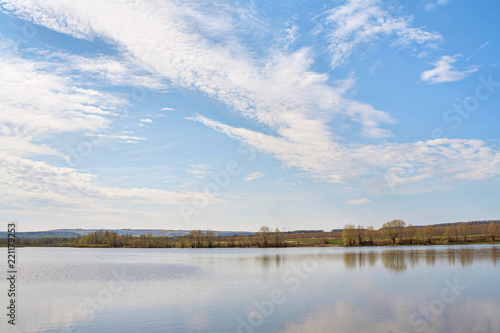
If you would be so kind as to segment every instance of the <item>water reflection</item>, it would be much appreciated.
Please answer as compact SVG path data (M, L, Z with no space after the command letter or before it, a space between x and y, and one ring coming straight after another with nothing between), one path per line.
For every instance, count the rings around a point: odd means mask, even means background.
M500 260L500 248L496 247L492 247L491 250L491 260L494 266L498 265L497 264Z
M443 295L450 297L456 294L444 291L450 284L467 286L453 303L444 303L443 312L428 321L428 332L500 332L500 290L497 286L500 275L500 246L413 246L407 247L248 249L78 249L22 249L23 277L18 281L22 291L19 301L24 316L19 332L60 332L75 325L83 332L124 333L141 331L158 332L182 332L189 331L212 332L366 332L375 333L418 331L409 319L413 313L438 305ZM274 301L276 291L282 293L283 302ZM0 272L0 278L5 281L4 273ZM238 326L243 322L250 326Z
M280 254L275 254L277 255L266 255L259 257L255 258L260 261L261 261L263 268L267 268L272 264L278 268L281 266L283 259L284 261L285 256Z
M448 264L454 266L456 262L456 252L455 250L450 248L446 250Z
M347 252L343 253L343 261L346 268L351 269L362 268L366 266L375 267L378 258L379 252L371 251L369 252Z
M432 249L430 249L425 251L425 259L427 266L433 266L435 265L436 257L436 251Z
M405 271L407 267L405 259L405 252L403 251L384 251L381 256L383 265L385 268L391 271L398 273Z
M474 250L469 248L463 248L459 250L459 255L458 255L460 263L461 263L462 267L464 267L472 265L475 259L474 256ZM481 258L481 256L478 256L478 258Z
M391 272L400 273L406 271L409 267L413 268L418 266L422 263L429 267L435 266L438 263L454 266L458 263L464 268L471 266L475 263L481 263L490 262L496 266L500 261L500 248L496 246L479 248L469 247L465 247L455 248L451 247L443 248L400 248L394 249L364 250L344 252L342 257L345 268L352 270L376 266L379 257L381 258L382 266Z

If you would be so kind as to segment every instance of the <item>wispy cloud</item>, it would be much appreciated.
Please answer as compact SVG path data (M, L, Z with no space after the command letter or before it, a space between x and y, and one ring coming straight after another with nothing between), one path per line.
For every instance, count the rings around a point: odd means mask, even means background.
M243 180L247 182L250 181L260 178L264 177L266 175L260 172L252 172L243 179Z
M344 88L327 85L328 75L310 71L314 56L308 47L288 54L276 52L267 60L249 58L248 53L243 53L243 46L236 43L231 26L233 20L225 20L224 33L217 37L230 43L231 48L220 48L209 40L217 31L194 32L190 27L193 23L187 16L196 20L207 17L206 13L197 13L200 8L185 5L173 10L174 2L155 3L140 8L132 5L116 7L102 2L79 2L67 1L64 11L59 11L56 5L43 8L36 4L28 2L22 4L11 2L20 12L29 12L33 20L51 27L58 21L61 26L57 29L78 37L84 32L89 32L89 38L96 35L104 36L123 46L138 60L176 85L198 90L224 103L238 111L244 116L270 127L285 136L315 136L322 142L330 136L325 124L335 118L347 117L362 123L363 136L387 137L388 130L378 130L379 124L393 121L387 114L362 103L357 103L343 97ZM66 22L64 13L69 10L75 11L72 22ZM154 40L141 38L153 30L158 32ZM66 29L67 24L74 26ZM77 17L86 17L78 21ZM250 11L248 17L254 16Z
M194 175L198 178L204 178L208 176L211 170L215 170L213 169L215 168L206 164L190 164L188 168L184 170L186 172Z
M464 140L449 140L403 143L362 144L342 139L336 130L348 122L356 122L362 136L376 139L389 138L394 134L386 126L397 122L389 113L348 97L347 94L356 83L355 74L337 81L325 73L314 70L315 54L312 46L291 50L273 50L262 58L247 50L235 32L242 32L244 24L256 18L251 8L234 8L228 5L222 10L188 2L164 1L139 5L134 1L123 1L120 6L98 0L57 2L21 1L4 1L5 7L36 23L77 38L91 39L99 37L116 45L118 50L128 50L121 55L152 75L151 87L164 80L173 86L197 91L227 106L246 118L268 129L272 134L227 125L200 115L187 118L199 122L276 158L286 167L296 168L315 179L337 183L355 179L379 179L388 174L392 184L402 184L435 178L446 180L486 177L499 174L499 154L482 141ZM350 0L327 12L323 23L330 44L331 64L333 68L345 63L358 45L370 43L385 36L392 36L391 46L421 45L431 47L445 40L439 33L413 26L411 16L398 17L382 8L379 0ZM110 122L108 116L122 101L111 94L82 87L67 89L76 85L63 78L43 73L53 85L52 89L39 88L47 80L42 76L33 85L37 100L49 103L53 97L65 104L77 97L80 102L63 108L79 111L68 115L63 113L47 126L54 126L66 116L77 120L58 125L60 131L82 129L87 131ZM450 66L455 57L447 57L435 63L435 69L422 73L422 80L431 83L455 81L475 70L457 71ZM127 77L135 77L127 64L112 71L116 58L96 60L96 66L112 73L110 82L121 82ZM20 87L19 77L30 79L31 73L40 74L32 63L7 65L7 79ZM206 176L209 169L195 165L185 171L201 178ZM61 86L62 95L54 97L56 84ZM8 73L11 69L21 68L20 73ZM92 71L81 64L81 70ZM101 108L102 104L109 104L109 108ZM247 17L240 21L233 17ZM60 107L54 103L57 113Z
M117 76L111 80L102 80L99 89L90 85L89 80L94 75L92 69L76 65L75 58L64 56L59 53L41 52L37 49L19 50L15 42L2 37L0 43L0 107L0 186L2 190L0 194L0 201L10 207L29 207L33 211L50 208L61 214L72 212L93 212L96 216L102 213L118 214L128 211L119 205L124 202L139 204L170 204L189 203L198 198L201 194L189 191L178 192L144 188L124 188L100 185L96 175L70 168L60 167L34 160L41 155L51 155L63 159L70 159L64 153L42 142L67 133L86 133L87 136L116 139L131 143L146 140L140 137L116 134L106 134L110 124L130 104L122 95L113 93L102 87L103 83L117 85L121 79ZM103 72L119 63L107 62L106 68L100 67ZM210 204L221 200L208 196ZM145 81L137 85L156 86ZM81 56L77 62L84 63Z
M491 43L490 41L486 41L486 42L481 45L480 44L479 50L480 50L490 45Z
M143 119L140 119L140 122L143 123L153 123L153 121L151 119L147 118Z
M0 83L0 121L4 129L1 134L31 143L62 133L85 131L90 133L101 130L110 124L109 117L116 116L118 109L122 108L127 104L126 100L113 94L88 88L83 88L80 82L71 75L69 69L65 63L53 63L47 60L27 60L19 55L12 42L0 43L0 75L2 79Z
M369 70L371 74L374 74L379 67L383 65L383 61L379 61L381 60L377 61L370 66Z
M165 111L175 111L175 109L173 109L175 108L165 107L160 110Z
M342 5L329 10L324 21L325 28L329 42L330 42L329 49L331 57L331 67L334 68L343 64L353 53L359 45L368 44L379 39L383 36L395 36L391 46L405 46L415 43L422 45L433 46L443 41L443 37L439 33L430 31L424 28L412 27L412 16L398 17L393 15L382 7L382 2L378 0L348 0Z
M112 208L117 202L126 202L140 204L176 204L183 203L188 204L201 195L194 192L186 192L178 193L164 190L141 188L123 188L102 186L96 184L97 176L87 173L83 173L71 168L55 167L43 162L0 154L0 168L2 175L0 182L2 189L0 196L2 203L17 207L35 207L39 205L46 207L59 207L63 210L82 209L94 209L101 206L105 210L109 209L120 210ZM210 196L205 197L210 202L217 202L221 200Z
M487 145L484 141L478 140L450 139L441 139L412 143L387 143L382 145L341 144L337 142L331 142L322 146L289 140L246 129L232 127L202 116L195 116L187 119L200 122L218 131L243 142L261 152L272 155L283 162L286 167L293 167L306 171L308 176L324 181L335 183L342 183L347 181L361 178L368 182L377 183L377 187L389 187L432 179L442 181L450 181L462 179L474 180L488 178L500 174L500 153ZM378 180L383 179L383 184Z
M127 86L153 89L156 90L162 90L166 88L166 84L163 77L151 71L141 62L126 52L121 53L121 57L100 55L93 57L88 57L60 52L55 52L50 54L50 60L54 62L57 61L62 62L74 70L83 72L86 76L86 81L95 80L109 85L120 86Z
M421 76L421 80L430 84L433 84L449 82L454 82L462 80L468 76L472 73L477 71L479 69L477 67L461 71L454 69L452 63L456 62L457 58L458 58L462 55L458 54L452 56L442 56L441 59L431 64L436 66L432 69L422 72Z
M86 135L91 136L100 137L113 139L128 140L132 140L137 141L148 140L145 138L133 136L123 135L117 135L99 134L95 134L91 133Z
M424 3L424 8L426 11L430 11L435 9L438 7L447 5L451 3L453 1L451 0L425 0Z
M343 202L343 205L358 205L365 204L371 202L371 200L367 199L351 199Z

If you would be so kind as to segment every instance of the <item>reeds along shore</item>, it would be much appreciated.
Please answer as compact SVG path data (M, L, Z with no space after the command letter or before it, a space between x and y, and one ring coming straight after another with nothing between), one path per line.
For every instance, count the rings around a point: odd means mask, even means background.
M500 243L500 223L473 224L464 223L458 225L414 227L410 225L396 228L393 234L383 228L376 230L360 226L346 225L342 231L307 233L302 234L281 232L277 229L273 230L267 227L263 227L254 235L243 235L222 237L210 231L193 230L188 235L171 237L146 234L136 237L129 234L120 235L116 232L100 230L80 237L69 238L53 237L16 239L16 246L102 247L155 248L181 248L274 247L351 246L383 246L406 245L496 243ZM0 245L6 246L7 239L0 239Z

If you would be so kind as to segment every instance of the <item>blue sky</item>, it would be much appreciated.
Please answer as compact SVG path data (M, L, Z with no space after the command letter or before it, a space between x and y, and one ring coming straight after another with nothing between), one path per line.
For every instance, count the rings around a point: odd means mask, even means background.
M397 217L415 225L499 218L500 158L499 138L500 72L498 68L500 3L451 0L393 1L360 0L338 1L135 1L9 0L0 2L0 220L17 220L22 231L61 228L152 228L173 229L258 230L262 224L286 230L339 228L348 223L379 226Z

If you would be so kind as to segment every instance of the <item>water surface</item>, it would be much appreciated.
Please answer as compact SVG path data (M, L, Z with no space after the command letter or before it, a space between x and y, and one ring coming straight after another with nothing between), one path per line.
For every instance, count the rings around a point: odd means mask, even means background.
M85 249L63 248L18 248L18 324L12 332L286 332L500 332L500 246L478 245L474 246L448 246L360 248L207 249ZM2 295L6 295L5 270L0 272ZM7 326L5 318L0 324L3 332Z

